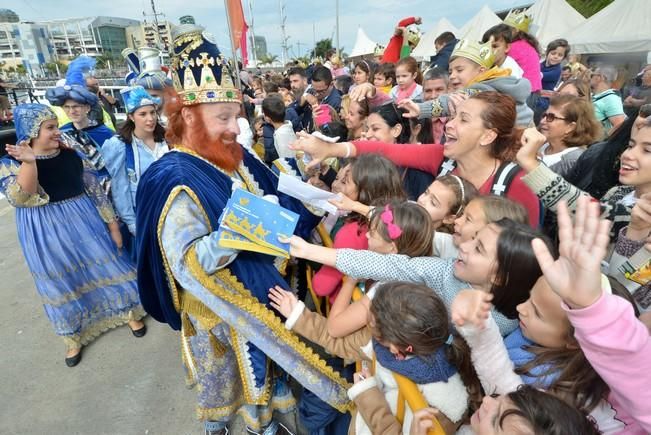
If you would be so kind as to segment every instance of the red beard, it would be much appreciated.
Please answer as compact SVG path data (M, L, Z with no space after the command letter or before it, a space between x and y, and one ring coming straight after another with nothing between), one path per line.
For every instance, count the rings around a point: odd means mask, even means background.
M204 158L228 172L233 172L238 168L243 158L243 151L241 146L237 143L235 134L229 133L224 133L217 139L210 139L203 123L200 123L189 135L189 144L184 144Z

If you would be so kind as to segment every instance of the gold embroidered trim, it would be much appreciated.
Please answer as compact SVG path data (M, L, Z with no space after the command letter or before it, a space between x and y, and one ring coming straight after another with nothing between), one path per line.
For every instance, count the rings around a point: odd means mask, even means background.
M230 332L232 343L232 347L235 353L239 368L241 374L246 373L250 376L241 376L245 400L247 404L256 405L267 405L271 397L271 386L269 368L269 360L267 359L266 375L263 387L258 389L252 382L255 378L253 371L252 365L245 352L248 347L247 342L240 337L235 328L230 328ZM255 390L261 390L261 393L256 394Z
M127 313L106 318L94 324L90 325L84 330L80 334L76 334L67 336L61 336L68 349L76 349L88 344L105 332L109 330L123 325L127 323L131 320L139 320L145 317L147 315L141 307L134 310L131 310Z
M162 240L162 233L165 220L173 203L175 198L182 192L186 192L198 206L206 221L210 229L210 221L202 206L196 194L188 186L180 185L173 188L167 199L160 215L157 227L157 235L159 247L162 257L165 271L170 288L172 292L172 296L174 307L177 312L181 311L181 306L179 292L177 285L166 255Z
M49 203L49 195L44 191L40 185L37 188L37 192L33 194L24 191L15 178L7 182L6 191L6 195L11 204L16 207L36 207L45 205Z
M228 269L222 269L211 275L207 275L199 263L194 247L191 247L186 254L185 259L191 274L197 279L202 286L221 299L247 313L255 317L274 333L278 339L290 346L293 350L303 357L305 361L322 374L344 389L348 389L349 383L330 367L310 348L305 345L293 332L287 330L279 318L256 299L250 293ZM347 412L354 406L350 402L340 405L330 404L343 413ZM233 292L232 293L214 281L218 280L229 287Z
M180 295L181 303L181 312L192 315L203 329L210 330L222 322L220 318L191 293L184 291L182 291Z
M90 281L83 285L74 289L70 292L63 295L57 299L53 299L49 298L44 295L41 296L45 304L56 307L78 300L82 296L98 289L121 284L136 280L136 274L135 270L133 270L113 278L106 278Z

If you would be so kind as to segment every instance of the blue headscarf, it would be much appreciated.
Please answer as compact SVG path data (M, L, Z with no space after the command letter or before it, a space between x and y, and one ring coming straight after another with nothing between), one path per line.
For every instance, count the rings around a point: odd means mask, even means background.
M99 97L87 89L84 74L90 72L94 67L96 62L93 58L86 56L80 56L69 64L66 76L66 81L65 85L51 88L46 91L46 97L51 104L57 106L63 106L66 100L71 99L81 104L85 104L93 106L99 103Z
M38 136L41 124L45 121L50 120L56 120L57 117L50 107L40 104L26 103L18 105L14 108L13 113L16 134L18 143L23 141L30 140Z

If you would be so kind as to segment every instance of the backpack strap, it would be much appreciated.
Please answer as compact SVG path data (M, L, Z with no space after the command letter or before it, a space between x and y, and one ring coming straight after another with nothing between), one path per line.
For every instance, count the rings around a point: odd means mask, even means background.
M490 190L490 193L497 196L505 196L514 178L520 170L520 167L514 162L503 162L497 170L493 179L493 183Z
M439 170L437 174L437 178L446 175L450 174L455 168L456 170L456 161L452 159L446 158L445 159L439 168Z

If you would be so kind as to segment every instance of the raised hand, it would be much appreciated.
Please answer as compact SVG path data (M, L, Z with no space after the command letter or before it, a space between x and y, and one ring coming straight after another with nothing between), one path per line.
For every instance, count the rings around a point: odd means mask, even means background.
M546 141L546 137L533 127L531 127L524 130L521 139L521 147L518 151L516 157L517 163L524 169L529 172L536 168L539 164L537 157L539 149Z
M16 145L7 144L6 147L7 152L10 156L23 163L31 164L35 162L36 158L33 150L26 141L22 141Z
M406 99L398 103L398 107L408 111L401 116L407 118L418 118L420 115L420 108L418 104L414 102L410 99Z
M455 117L458 111L459 105L469 98L468 94L461 92L455 92L448 95L448 109L451 117Z
M364 83L359 85L358 85L350 91L350 97L351 101L355 101L360 102L366 99L370 99L374 97L376 93L375 87L370 83Z
M291 314L298 301L297 297L292 292L284 290L280 286L276 286L269 290L270 305L286 318Z
M467 289L459 292L453 301L450 308L451 318L453 322L456 326L473 325L481 329L485 326L485 320L487 319L491 309L491 302L493 295L487 292L471 289Z
M560 242L559 248L560 256L555 261L542 239L536 239L532 240L532 246L543 273L551 288L572 308L582 308L592 305L601 295L601 261L605 258L609 242L609 230L611 222L600 218L600 210L599 203L590 201L587 197L583 196L578 199L574 225L572 221L566 203L561 202L557 210Z

